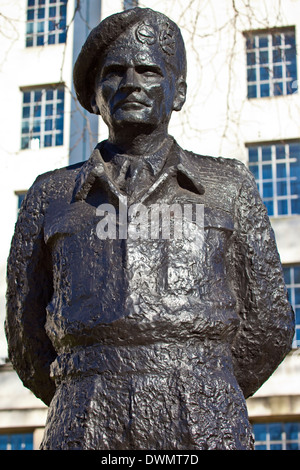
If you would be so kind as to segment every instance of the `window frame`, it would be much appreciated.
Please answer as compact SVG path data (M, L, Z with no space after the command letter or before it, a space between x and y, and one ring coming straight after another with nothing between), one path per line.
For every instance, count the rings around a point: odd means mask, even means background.
M126 10L131 9L137 7L138 7L139 3L139 1L137 0L123 0L123 10Z
M248 167L254 176L262 199L266 206L270 217L280 217L300 215L300 139L254 143L247 143L246 147L248 151ZM270 159L264 156L269 148L270 150ZM292 152L294 146L299 146L298 152ZM281 156L282 149L284 149L284 157ZM253 156L249 153L253 150ZM255 154L257 149L257 161ZM287 209L284 210L285 204ZM269 190L270 195L267 195Z
M267 421L265 422L260 422L252 423L253 433L255 440L255 450L300 450L300 422L296 421ZM265 439L260 440L256 438L258 432L254 433L256 428L258 431L258 427L265 427L265 431L261 432L265 435ZM289 426L297 427L297 438L289 438L293 434L287 430ZM297 446L297 449L288 449L292 446ZM279 428L281 428L280 435L278 434ZM277 432L275 431L277 426ZM272 439L272 438L276 437L278 438Z
M67 8L68 0L27 0L26 15L25 48L36 47L66 43L67 33Z
M255 99L269 97L287 96L298 92L297 81L297 51L295 26L279 28L268 30L255 30L244 32L246 53L246 65L247 95L248 99ZM287 41L288 36L293 36L293 41ZM292 55L289 51L293 51Z
M64 83L59 83L55 84L50 84L21 88L22 98L21 123L21 145L20 147L22 151L28 149L35 150L43 148L52 147L51 148L64 145L64 129L65 97L65 87ZM51 92L53 97L51 100ZM38 139L39 143L35 140Z
M300 263L296 263L290 264L283 265L284 276L285 278L285 283L288 290L289 296L289 300L295 312L295 333L292 346L295 349L300 347L300 298L298 303L297 301L298 295L298 292L300 296ZM298 268L299 272L296 278L295 272L295 268ZM287 277L287 270L289 270L289 274ZM299 277L299 282L297 282Z

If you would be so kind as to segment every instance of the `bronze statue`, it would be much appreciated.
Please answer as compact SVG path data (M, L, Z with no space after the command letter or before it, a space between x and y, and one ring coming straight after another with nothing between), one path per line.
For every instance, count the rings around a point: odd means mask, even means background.
M109 139L98 144L88 161L40 175L30 189L20 211L9 255L6 329L11 360L23 383L50 407L41 449L94 449L165 449L253 449L253 439L245 402L270 376L290 350L294 329L293 313L288 300L273 232L253 178L244 165L236 160L197 155L182 149L167 132L172 111L180 111L186 99L186 64L184 44L179 28L168 17L149 9L135 8L106 18L90 33L75 64L74 82L79 102L89 111L101 115L109 129ZM165 237L159 236L124 236L123 224L138 235L136 220L140 208L152 209L162 204L166 207L204 207L203 224L189 218L189 233L202 230L203 237ZM103 219L108 227L110 220L117 225L111 236L103 228Z

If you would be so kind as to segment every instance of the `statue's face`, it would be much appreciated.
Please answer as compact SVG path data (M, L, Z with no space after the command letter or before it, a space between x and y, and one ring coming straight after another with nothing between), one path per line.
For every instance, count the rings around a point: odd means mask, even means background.
M95 103L108 127L115 130L126 125L129 130L131 125L148 126L156 128L163 124L168 124L172 111L178 108L178 96L176 76L166 66L162 53L156 47L140 47L131 43L130 45L124 41L115 46L110 48L100 68L95 85Z

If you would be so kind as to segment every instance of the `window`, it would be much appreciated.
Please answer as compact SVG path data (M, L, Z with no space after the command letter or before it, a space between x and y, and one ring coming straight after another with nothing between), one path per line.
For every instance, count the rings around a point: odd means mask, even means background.
M26 47L39 46L63 43L66 43L66 30L67 0L27 0L27 11L26 34Z
M249 168L252 172L255 178L262 198L267 208L269 216L274 216L300 214L300 142L294 142L290 143L282 143L248 146Z
M52 87L23 90L22 123L21 149L37 149L43 147L49 147L63 145L64 106L64 90L63 86Z
M247 73L248 93L248 98L255 98L291 94L297 92L297 78L295 30L279 30L276 32L268 32L256 34L246 34Z
M15 194L17 198L17 207L18 211L20 210L21 206L26 195L27 191L17 191L19 192L15 192Z
M300 423L296 422L288 422L284 423L278 422L272 423L258 423L253 425L253 431L255 438L255 450L300 450Z
M300 265L296 265L292 266L287 266L283 267L285 281L288 291L289 295L289 299L293 307L295 314L296 328L295 332L295 336L293 344L293 347L300 347Z
M19 434L6 434L0 435L0 450L33 450L33 434L31 433L21 433Z
M138 6L138 0L124 0L123 4L124 6L124 10L131 9L129 8L134 8Z

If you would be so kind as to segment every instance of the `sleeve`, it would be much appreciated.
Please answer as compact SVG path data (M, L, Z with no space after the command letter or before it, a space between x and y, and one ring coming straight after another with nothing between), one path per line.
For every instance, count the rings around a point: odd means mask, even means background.
M287 295L282 268L273 230L265 207L261 199L254 179L248 170L243 165L243 176L236 201L235 214L235 228L231 253L231 265L234 271L234 283L240 318L240 325L232 347L235 374L246 398L254 394L258 389L272 374L290 350L294 333L294 314Z
M27 387L39 398L49 405L56 387L50 377L50 364L57 357L44 328L46 317L46 307L52 296L53 287L52 280L52 272L49 253L44 242L43 231L43 221L44 221L42 192L37 180L28 192L21 207L10 249L7 268L7 310L5 324L5 329L7 338L9 358L23 383Z

